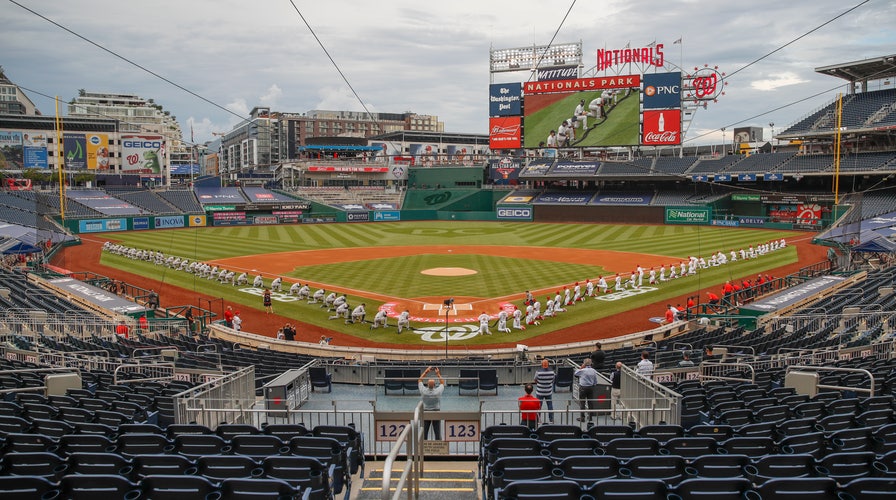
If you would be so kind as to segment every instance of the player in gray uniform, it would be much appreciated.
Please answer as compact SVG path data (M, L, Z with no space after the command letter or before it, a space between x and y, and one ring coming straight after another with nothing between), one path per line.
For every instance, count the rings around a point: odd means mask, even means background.
M409 323L409 311L405 309L399 316L397 323L398 333L400 334L404 328L410 328Z
M329 310L333 308L333 305L337 296L336 296L335 292L331 292L324 298L324 302L321 308L325 308Z
M329 316L329 320L337 319L343 316L348 324L350 309L349 304L344 303L338 307L335 311L334 315Z
M326 289L319 289L311 296L311 300L308 301L308 304L314 304L319 302L323 300L326 293Z
M375 329L380 327L380 326L384 327L388 326L387 321L388 316L385 310L381 309L377 313L374 318L370 329Z
M350 323L359 323L363 322L366 315L365 303L361 303L361 304L354 308L351 314Z
M289 289L289 295L299 295L299 292L301 288L301 283L297 282L293 284L292 284Z
M258 274L253 281L253 287L257 288L261 288L264 286L264 282L262 276Z
M280 277L276 277L271 283L271 291L281 292L282 291L281 286L282 288L282 278Z
M301 286L298 293L298 297L301 299L306 299L310 297L310 287L306 284Z

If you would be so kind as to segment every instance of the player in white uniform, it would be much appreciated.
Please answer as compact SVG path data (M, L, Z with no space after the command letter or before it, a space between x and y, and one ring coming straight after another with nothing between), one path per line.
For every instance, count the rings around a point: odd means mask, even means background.
M648 274L648 281L650 285L654 285L657 283L657 279L656 270L652 267L651 267Z
M533 315L535 320L538 320L543 319L541 315L541 302L536 299L535 299L532 304L533 310Z
M594 292L594 283L589 280L586 280L585 288L586 290L586 294L588 297L592 297Z
M636 288L640 288L643 284L643 282L644 270L642 266L638 265L636 269L637 275L637 284Z
M659 277L659 281L662 282L666 281L666 268L665 264L663 264L660 269Z
M381 326L385 327L389 325L387 325L387 320L388 316L385 310L382 309L378 311L373 320L373 322L370 328L373 329L379 328Z
M488 335L492 335L489 329L489 325L490 317L487 313L483 311L478 317L479 323L479 334Z
M591 116L595 117L595 121L600 120L603 116L603 101L601 97L597 97L589 102L589 111Z
M571 292L569 288L565 287L564 286L563 292L564 290L564 300L563 305L567 306L571 304Z
M518 308L514 306L513 319L513 328L519 330L523 330L526 328L521 325L522 319L522 311Z
M581 294L581 287L578 282L575 282L573 290L573 294L572 303L573 305L580 300L581 300L582 295Z
M614 291L618 292L623 291L622 278L617 272L615 279Z
M365 303L361 303L361 304L354 308L351 314L351 318L347 323L359 323L363 322L366 315Z
M607 293L608 289L608 285L605 278L603 276L599 276L598 285L599 290L603 293Z
M329 320L337 319L341 317L345 318L347 323L349 320L349 316L350 308L348 304L344 303L336 309L334 315L329 316Z
M398 333L400 334L405 328L409 328L409 311L405 309L399 316L397 323Z
M508 327L507 324L508 315L507 311L503 309L499 312L498 318L497 329L500 333L511 333L511 331Z
M553 317L555 316L554 311L554 307L555 307L553 299L549 296L546 299L546 304L545 308L544 317Z
M546 148L557 148L558 144L558 140L557 138L556 131L552 130L551 131L549 135L546 140Z
M307 303L310 304L314 304L319 302L324 299L325 293L326 295L326 290L324 289L317 289L311 297L311 300Z
M583 128L586 129L588 128L587 121L589 114L586 110L585 105L585 101L582 99L575 109L575 127L579 129L579 124L581 123Z

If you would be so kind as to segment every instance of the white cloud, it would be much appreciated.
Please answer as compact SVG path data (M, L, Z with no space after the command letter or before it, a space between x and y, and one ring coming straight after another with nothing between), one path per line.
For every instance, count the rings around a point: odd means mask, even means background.
M772 78L768 78L752 81L750 85L751 88L761 91L773 91L786 86L797 85L808 81L791 72L785 72L779 74Z
M260 96L259 100L262 105L267 107L274 108L276 107L280 98L283 94L282 89L276 84L272 84L264 95Z

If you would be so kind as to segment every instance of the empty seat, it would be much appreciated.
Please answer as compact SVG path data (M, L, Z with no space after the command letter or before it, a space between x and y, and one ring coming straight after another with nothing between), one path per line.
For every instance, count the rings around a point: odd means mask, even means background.
M775 443L773 439L769 437L736 436L722 443L721 446L727 454L736 454L745 455L749 457L758 457L770 454L775 452Z
M747 455L739 454L724 454L722 455L706 455L698 457L691 461L688 469L692 470L691 475L707 478L729 478L744 477L744 467L751 463L750 459Z
M710 437L719 442L726 440L734 435L734 428L728 425L696 425L689 428L687 434L693 437Z
M268 456L279 455L289 453L290 449L279 437L268 435L239 435L230 440L231 452L238 455L245 455L260 460Z
M616 457L610 456L585 456L581 455L568 457L562 460L558 465L558 470L562 472L562 479L573 480L585 488L599 481L612 478L617 478L620 467L620 462Z
M717 478L699 477L685 479L676 486L670 495L670 499L676 498L685 499L698 499L702 498L716 500L741 500L745 498L746 492L750 490L752 483L745 478L735 477Z
M821 458L827 453L827 440L822 432L811 433L796 436L792 436L782 439L779 443L781 452L785 454L809 454L816 458Z
M501 489L515 481L524 480L536 480L545 481L553 477L554 464L549 458L542 456L516 456L500 458L491 464L487 478L488 485L493 491ZM493 498L494 494L489 496Z
M563 439L556 439L548 443L544 451L546 451L552 460L558 462L570 456L593 455L604 454L600 443L596 440L589 438L565 438Z
M59 492L59 498L70 500L93 500L104 497L109 498L137 498L139 494L138 486L123 476L108 474L92 475L68 474L60 479L58 488Z
M828 446L831 451L838 452L860 452L874 450L873 430L869 428L856 428L854 429L847 429L835 432L828 435Z
M544 481L526 480L512 482L505 488L495 492L496 498L499 500L507 499L522 500L555 500L575 498L580 498L582 491L578 484L572 481L564 480Z
M822 475L834 478L838 483L843 484L857 478L864 477L872 473L874 470L875 453L867 452L830 453L817 463L823 468Z
M102 453L76 452L69 455L66 460L67 468L65 474L120 474L125 476L129 476L131 462L116 453Z
M661 424L659 425L647 425L640 428L637 433L640 437L653 438L657 440L661 445L670 439L684 436L684 430L681 426L675 425Z
M849 496L848 498L857 500L862 499L877 500L891 499L896 488L896 479L892 478L862 477L851 481L842 486L841 491Z
M573 425L549 424L543 424L534 430L534 437L540 441L549 442L555 439L581 438L583 434L581 427Z
M325 367L309 367L309 373L312 391L316 388L326 388L328 393L332 392L332 376Z
M171 452L172 443L164 436L157 434L141 433L119 435L117 441L117 451L127 457L132 457L136 455L151 454L161 454Z
M7 500L33 500L46 497L49 498L58 493L56 482L37 476L0 476L0 498Z
M778 499L797 500L837 500L837 484L834 479L825 477L804 477L802 478L778 478L770 479L752 490L760 500Z
M263 427L262 432L267 435L272 435L277 437L287 444L291 438L297 436L309 435L310 431L303 425L299 424L271 424Z
M805 454L800 454L796 455L770 455L758 458L744 468L745 476L757 485L773 478L778 478L811 477L819 475L819 471L816 469L814 459L811 455Z
M253 425L247 424L219 424L215 430L215 434L216 434L228 442L238 435L252 435L260 433L259 429Z
M186 457L176 454L156 454L152 455L138 455L133 457L129 469L125 472L134 479L139 479L151 475L181 475L185 474L194 467L195 463ZM123 470L122 474L126 474Z
M604 449L605 454L615 456L619 458L631 458L641 455L655 455L659 453L660 446L658 440L651 438L616 438L607 443Z
M331 498L332 492L332 477L335 465L327 466L314 458L295 456L274 456L265 458L262 462L256 476L279 479L285 481L298 490L310 489L309 500L323 500Z
M798 418L794 419L790 419L780 423L776 427L776 433L780 438L791 436L805 434L817 431L816 426L817 420L813 418Z
M230 451L230 447L222 437L212 434L213 435L204 434L182 434L175 436L173 444L173 452L192 459L208 455L218 455L226 453Z
M663 445L663 451L667 452L672 455L678 455L683 457L689 461L703 455L716 453L718 447L718 443L713 437L688 437L682 437L672 438Z
M216 485L204 477L187 475L151 475L143 478L139 484L144 498L149 498L155 500L181 500L188 498L201 499L217 491Z
M27 476L38 476L55 481L64 474L67 467L64 460L55 454L43 451L45 452L16 452L4 454L0 463L0 474L4 475Z
M195 462L195 470L187 472L218 481L228 478L251 478L254 470L258 467L258 463L250 457L241 455L212 455L199 457Z
M60 437L55 452L64 455L78 452L93 453L107 453L114 452L118 449L116 442L103 435L97 434L68 434Z
M317 425L312 430L312 435L318 437L327 437L335 439L343 446L350 469L350 474L357 474L359 467L361 470L361 477L365 477L363 471L365 452L361 434L351 425Z
M183 434L214 434L213 430L206 426L198 424L170 424L165 429L167 437L172 440L177 436Z
M648 479L635 481L628 479L608 479L592 485L587 491L587 494L597 500L607 499L630 498L636 498L640 500L666 500L668 489L666 484L660 480Z
M40 434L18 433L9 433L4 436L6 444L4 450L5 453L14 452L42 452L50 449L54 449L56 444L55 440L47 436Z
M656 479L663 481L667 485L675 485L687 476L686 467L686 462L683 457L675 455L657 455L655 456L637 456L628 460L620 470L620 476L625 477L630 477L637 480Z
M220 484L219 488L219 492L221 500L256 500L265 499L278 500L286 498L295 498L297 494L296 490L286 482L278 479L268 478L232 478L223 480Z
M595 439L605 444L616 438L629 438L633 436L634 432L631 426L624 425L596 425L586 430L586 435Z

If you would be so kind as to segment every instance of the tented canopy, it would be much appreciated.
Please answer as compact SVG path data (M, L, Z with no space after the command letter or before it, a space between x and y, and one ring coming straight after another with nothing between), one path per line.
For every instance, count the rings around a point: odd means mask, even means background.
M860 244L850 249L854 252L887 253L896 253L896 243L884 237L879 236L875 238Z

